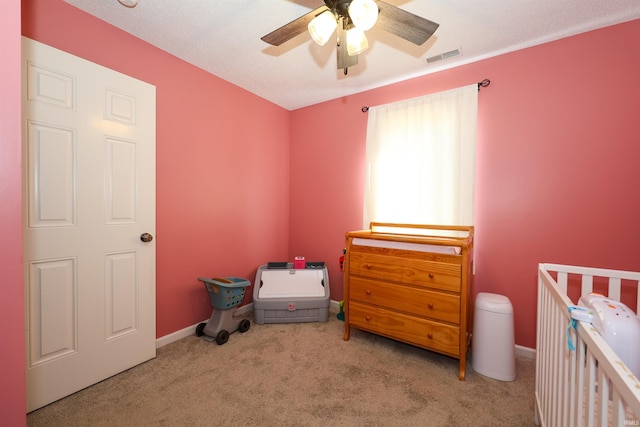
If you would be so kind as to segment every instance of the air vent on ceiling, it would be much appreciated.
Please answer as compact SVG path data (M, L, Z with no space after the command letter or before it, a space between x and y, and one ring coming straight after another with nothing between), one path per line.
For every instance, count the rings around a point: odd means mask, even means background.
M450 51L434 56L430 57L426 59L427 63L431 63L435 62L455 56L459 55L460 53L459 49L455 49L455 50Z

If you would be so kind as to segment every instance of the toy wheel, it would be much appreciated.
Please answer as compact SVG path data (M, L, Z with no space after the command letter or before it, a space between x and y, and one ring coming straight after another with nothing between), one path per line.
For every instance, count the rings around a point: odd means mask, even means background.
M239 325L239 332L243 333L247 332L250 328L250 321L246 319L242 319Z
M229 337L229 332L225 330L221 330L217 335L216 338L216 342L218 345L222 345L226 343L228 341Z
M200 323L196 328L196 336L200 337L204 335L204 329L206 325L206 323Z

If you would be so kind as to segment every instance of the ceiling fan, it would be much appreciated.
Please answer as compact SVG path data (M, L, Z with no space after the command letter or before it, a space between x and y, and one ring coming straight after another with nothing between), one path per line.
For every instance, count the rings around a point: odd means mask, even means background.
M385 30L417 45L421 45L432 36L440 25L382 1L366 0L324 0L325 4L260 38L266 42L276 47L308 30L315 42L323 46L332 35L337 30L337 69L343 69L346 76L348 68L358 63L358 55L368 49L368 42L363 32L376 25Z

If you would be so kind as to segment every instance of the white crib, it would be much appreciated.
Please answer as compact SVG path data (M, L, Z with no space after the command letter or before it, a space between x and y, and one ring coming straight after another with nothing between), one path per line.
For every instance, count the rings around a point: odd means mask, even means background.
M623 287L632 287L636 313L640 312L640 273L540 263L538 273L538 304L535 396L536 402L536 424L549 427L592 426L615 426L640 425L640 382L616 355L594 327L588 323L577 322L576 328L570 327L569 306L576 305L579 296L593 292L595 284L605 289L595 289L614 300L620 301ZM569 342L575 345L575 350L569 350ZM574 302L567 296L576 293Z

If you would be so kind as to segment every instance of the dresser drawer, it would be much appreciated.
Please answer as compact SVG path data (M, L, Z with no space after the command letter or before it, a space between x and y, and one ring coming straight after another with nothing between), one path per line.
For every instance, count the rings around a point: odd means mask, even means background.
M435 319L456 324L460 323L460 296L418 288L373 280L360 277L350 276L349 281L349 300L356 300L401 311L406 313Z
M407 283L415 285L456 292L460 292L461 268L460 263L444 263L420 259L420 253L416 253L414 257L403 257L393 256L390 250L391 255L373 253L375 248L366 248L364 251L352 250L349 255L349 261L348 270L351 275L357 275L403 283Z
M354 301L350 301L348 306L349 324L355 327L414 345L454 356L459 356L459 328L457 327L407 315L364 304Z

